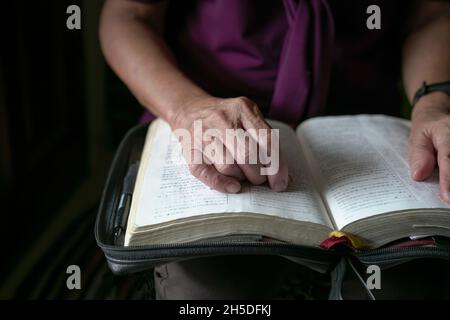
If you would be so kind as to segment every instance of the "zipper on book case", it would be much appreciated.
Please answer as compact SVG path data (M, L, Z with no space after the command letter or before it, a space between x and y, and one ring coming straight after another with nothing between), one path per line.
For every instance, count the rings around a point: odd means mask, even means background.
M251 242L209 242L207 243L185 244L181 243L165 244L161 244L148 246L140 245L129 247L118 247L106 246L105 248L113 258L119 258L124 260L147 259L155 257L155 250L165 250L165 254L158 255L158 258L170 257L174 257L174 251L178 251L179 256L185 256L189 254L196 253L202 254L215 253L219 254L221 249L228 254L234 253L239 254L243 253L242 249L255 248L268 248L277 249L276 254L281 255L288 255L313 259L313 254L317 259L317 254L323 255L324 261L333 256L339 255L335 252L313 247L299 247L298 245L286 243L273 243ZM305 255L305 250L311 250L311 255ZM228 249L233 249L231 253ZM324 259L326 255L328 258Z
M441 258L450 260L450 248L448 248L437 246L433 246L429 247L409 247L381 248L372 250L362 251L356 251L354 254L359 261L366 264L370 264L387 262L391 262L394 260L398 260L420 258Z

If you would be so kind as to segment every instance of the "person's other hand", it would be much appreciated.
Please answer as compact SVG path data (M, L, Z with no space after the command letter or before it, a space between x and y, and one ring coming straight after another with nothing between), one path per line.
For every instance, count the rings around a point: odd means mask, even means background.
M258 154L256 164L249 161L256 151L249 147L250 143L245 143L245 150L237 150L237 143L231 144L229 140L223 139L226 129L241 129L245 132L250 129L255 129L257 133L259 129L271 130L269 124L265 121L256 104L248 98L243 97L224 99L207 96L187 101L172 118L169 122L173 131L177 129L186 129L192 137L198 137L198 132L195 132L194 122L201 120L201 151L193 143L185 144L181 143L185 157L189 155L191 161L197 156L208 160L200 163L188 161L190 173L211 188L221 192L236 193L241 189L241 181L246 180L255 185L262 184L268 180L270 187L276 191L284 191L288 184L288 168L285 159L279 153L279 165L277 173L270 175L262 175L260 169L264 166ZM205 152L205 142L202 134L209 129L222 134L219 143L224 156L228 155L233 162L218 161ZM270 130L268 136L263 138L268 142L261 144L262 136L250 138L259 148L264 148L267 156L272 157L266 150L270 150L271 139ZM243 155L245 161L237 161L238 154Z
M442 92L434 92L420 98L415 106L412 115L412 124L409 145L409 160L412 178L417 181L421 181L429 177L437 163L439 170L440 198L450 204L450 97L446 94Z

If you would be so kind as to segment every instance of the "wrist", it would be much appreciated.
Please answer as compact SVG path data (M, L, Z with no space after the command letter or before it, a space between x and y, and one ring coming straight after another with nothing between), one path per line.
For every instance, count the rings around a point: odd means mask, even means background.
M422 85L416 92L413 98L412 102L413 108L421 98L430 94L434 92L440 92L444 93L448 96L450 96L450 81L438 82L427 84L425 80ZM435 95L430 99L435 100L437 96L438 98L444 96L440 95Z
M166 120L172 128L180 126L180 121L184 119L185 120L187 119L189 114L193 114L193 108L198 105L203 101L207 99L213 99L214 97L204 92L199 92L194 94L180 95L179 99L176 100L179 102L174 103L172 107L166 116Z
M417 101L416 106L425 105L450 105L450 97L447 93L440 91L435 91L427 94L423 96Z
M444 92L438 91L434 91L436 92L431 92L426 95L422 96L417 102L414 107L412 113L412 119L418 115L423 114L428 114L432 111L442 112L450 115L450 96Z

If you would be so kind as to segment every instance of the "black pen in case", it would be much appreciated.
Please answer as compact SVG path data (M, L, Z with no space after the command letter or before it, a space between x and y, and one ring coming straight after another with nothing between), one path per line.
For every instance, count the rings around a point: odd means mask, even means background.
M129 210L130 212L133 191L138 169L140 163L136 162L131 164L128 170L123 182L122 189L117 209L117 213L114 222L114 238L116 242L123 234L126 226Z

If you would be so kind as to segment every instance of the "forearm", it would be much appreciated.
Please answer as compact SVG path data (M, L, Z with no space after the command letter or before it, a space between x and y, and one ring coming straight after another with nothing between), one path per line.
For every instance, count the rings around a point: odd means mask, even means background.
M178 68L169 50L164 43L161 36L163 31L163 18L166 4L149 5L120 0L107 0L104 5L100 25L100 36L102 48L105 56L110 65L129 88L142 105L155 114L170 122L184 102L207 95L204 91L183 75Z
M403 49L403 80L407 96L411 103L414 96L425 80L428 84L450 80L450 3L442 1L420 1L415 9L409 27L411 31L405 42ZM449 97L444 93L437 92L426 96L419 100L422 105L424 100L432 100L441 101Z
M413 101L414 95L424 81L430 84L450 80L450 3L442 1L420 1L411 21L412 32L406 40L403 53L403 78L405 87L409 100ZM445 92L432 92L421 97L414 106L411 118L411 126L409 144L409 161L412 178L418 181L426 179L431 176L437 164L439 171L440 198L450 204L450 98Z

